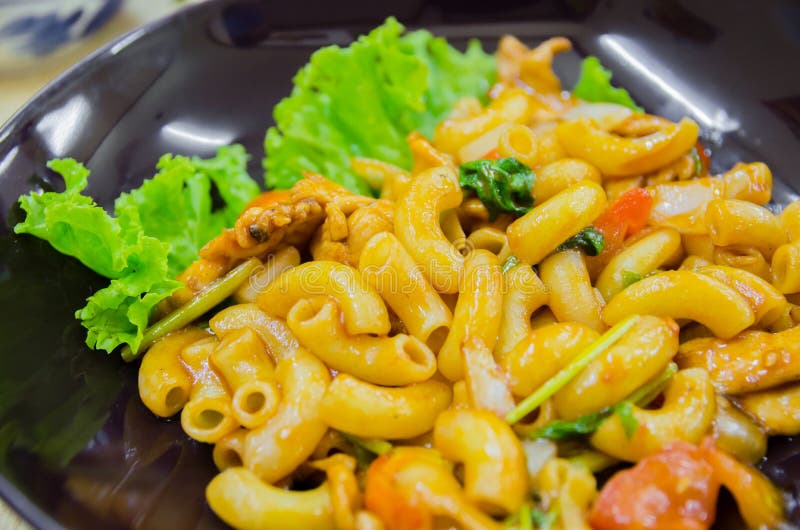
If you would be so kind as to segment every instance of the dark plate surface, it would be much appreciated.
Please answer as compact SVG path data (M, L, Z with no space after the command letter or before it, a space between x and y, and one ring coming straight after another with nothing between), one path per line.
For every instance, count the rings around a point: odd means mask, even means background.
M736 2L544 0L529 2L501 0L471 4L453 0L394 2L299 0L281 2L217 1L187 8L167 20L135 31L91 56L50 85L0 129L0 383L0 494L37 528L207 529L224 527L205 506L202 489L214 472L209 448L186 439L176 422L160 422L140 404L135 387L136 368L83 346L83 330L71 314L105 281L31 237L14 237L9 230L20 215L14 204L19 195L37 187L62 186L44 166L48 158L70 156L84 161L93 172L88 192L107 207L114 197L152 175L156 159L165 152L208 156L221 144L241 141L252 154L251 173L260 180L261 143L275 103L290 91L292 76L314 49L329 43L345 44L392 13L410 27L424 26L462 46L469 37L479 37L492 49L502 33L514 33L531 45L554 34L570 37L577 51L557 60L557 70L571 87L581 54L593 53L615 72L615 81L650 111L675 119L687 114L701 124L704 140L713 149L713 171L722 171L737 161L765 160L776 176L775 199L778 204L797 198L800 185L800 6L792 1ZM771 441L770 455L762 468L796 498L800 477L800 445L787 439ZM731 508L721 508L717 528L737 528Z

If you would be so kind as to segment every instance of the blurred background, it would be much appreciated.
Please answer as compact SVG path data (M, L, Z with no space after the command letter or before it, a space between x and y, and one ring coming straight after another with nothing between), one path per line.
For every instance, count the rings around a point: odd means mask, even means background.
M4 122L42 87L82 58L107 42L136 27L164 16L196 0L2 0L0 4L0 125Z

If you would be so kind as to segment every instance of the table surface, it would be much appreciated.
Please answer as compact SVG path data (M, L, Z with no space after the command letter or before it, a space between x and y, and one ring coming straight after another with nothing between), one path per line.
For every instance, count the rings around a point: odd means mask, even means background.
M126 0L121 9L108 23L93 34L51 57L42 59L28 69L9 75L0 77L0 124L4 122L39 90L65 70L83 57L114 38L136 27L169 14L189 2L177 0ZM0 530L31 530L30 526L21 519L0 499Z
M124 0L123 7L107 24L91 35L48 58L38 59L36 63L22 71L0 75L0 125L4 122L39 90L65 70L83 57L114 38L136 27L164 16L191 2L184 0Z

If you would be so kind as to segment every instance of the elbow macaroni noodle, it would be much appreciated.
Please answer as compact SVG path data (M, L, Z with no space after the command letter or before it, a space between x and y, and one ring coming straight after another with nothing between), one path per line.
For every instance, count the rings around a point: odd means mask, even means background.
M588 518L598 487L589 467L555 455L555 446L538 456L529 438L556 420L569 421L607 411L658 379L673 359L681 369L653 393L654 403L629 403L635 429L630 434L620 414L610 414L580 440L597 469L615 461L638 462L677 440L696 444L711 435L719 448L750 464L765 455L767 436L800 434L800 264L800 201L775 214L764 207L771 199L772 175L763 163L738 164L718 177L697 169L692 156L699 127L687 117L675 123L613 104L582 102L564 92L551 69L554 54L571 48L567 39L550 39L534 50L507 36L498 50L499 77L486 108L474 97L459 102L429 140L417 132L407 138L414 165L410 171L368 158L352 158L353 170L378 190L380 199L357 197L315 176L282 195L284 201L319 200L324 218L297 221L296 235L257 257L264 262L233 295L234 304L216 312L205 329L189 325L150 346L139 368L139 393L144 404L159 417L179 416L184 431L198 441L214 444L213 459L220 472L206 488L207 503L226 523L242 529L371 530L447 527L501 530L502 520L533 504L553 515L552 529L590 529ZM493 214L473 192L459 185L458 165L466 161L512 156L534 171L531 207L524 215ZM504 419L519 403L573 363L613 325L637 314L633 327L542 402L535 414L512 427ZM614 241L603 215L632 189L644 189L653 202L640 227L623 226ZM588 269L584 250L559 246L595 222L607 247ZM201 262L181 275L207 285L222 272Z

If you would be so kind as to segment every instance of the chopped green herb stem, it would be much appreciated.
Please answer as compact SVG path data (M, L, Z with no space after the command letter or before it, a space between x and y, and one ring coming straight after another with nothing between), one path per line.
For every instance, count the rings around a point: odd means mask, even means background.
M554 440L562 440L591 434L596 431L605 420L613 414L617 414L628 437L632 437L638 427L638 423L633 412L633 404L640 406L646 406L661 393L665 384L677 371L676 363L671 363L658 376L638 389L625 400L596 412L584 415L574 420L555 420L530 434L530 438L544 438Z
M638 428L638 421L633 412L633 404L629 401L622 401L613 407L614 412L618 417L625 433L627 438L630 439L634 436Z
M234 269L221 279L211 285L186 304L177 309L145 330L140 346L135 351L126 345L121 352L123 360L127 362L135 360L142 351L167 334L182 328L212 309L234 293L241 284L248 279L253 270L262 263L254 257Z
M591 362L615 343L631 329L639 319L639 315L633 315L616 324L597 340L582 351L566 366L520 403L511 411L507 415L505 419L510 424L514 424L541 405L546 400L559 390L582 371Z
M379 439L369 439L358 437L358 436L340 431L341 435L352 444L363 448L376 455L382 455L388 452L393 448L392 444L385 440Z
M627 401L635 404L640 407L644 407L650 404L663 390L668 381L677 373L678 367L676 363L670 362L666 368L654 379L640 388L629 397Z

